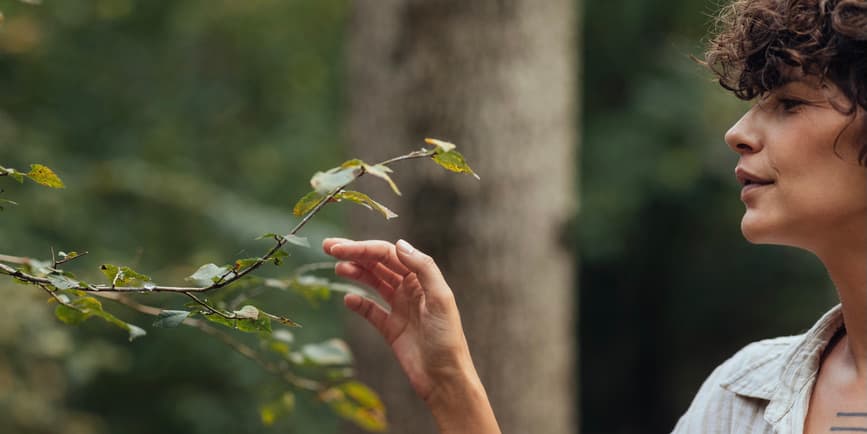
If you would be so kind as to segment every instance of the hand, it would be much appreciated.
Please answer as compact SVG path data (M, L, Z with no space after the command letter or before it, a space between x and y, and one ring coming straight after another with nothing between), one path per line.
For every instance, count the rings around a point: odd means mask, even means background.
M390 311L369 299L353 294L346 295L344 301L346 306L366 319L385 339L390 346L416 393L429 404L437 386L462 380L478 381L471 359L453 294L431 257L415 249L403 240L396 245L383 241L354 241L331 237L323 242L324 251L340 260L335 269L337 275L358 281L376 289L390 307Z
M415 391L428 404L442 434L501 434L492 409L472 361L453 294L432 258L402 240L395 245L384 241L354 241L332 237L323 242L323 251L341 260L334 269L338 275L361 282L377 290L390 307L390 310L356 294L347 294L344 299L345 305L366 319L386 339Z

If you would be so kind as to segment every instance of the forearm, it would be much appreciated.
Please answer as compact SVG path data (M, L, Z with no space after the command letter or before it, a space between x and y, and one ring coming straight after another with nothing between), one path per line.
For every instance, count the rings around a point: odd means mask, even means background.
M435 419L441 434L501 434L500 430L484 388L474 369L462 370L462 371L448 381L443 382L436 386L427 402Z

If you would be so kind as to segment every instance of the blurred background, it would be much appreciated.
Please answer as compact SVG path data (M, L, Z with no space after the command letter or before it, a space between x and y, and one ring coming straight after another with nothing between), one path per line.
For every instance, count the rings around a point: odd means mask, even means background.
M50 248L91 252L68 267L79 276L96 280L101 262L128 264L161 282L179 282L201 264L257 255L268 246L252 238L294 226L293 202L308 191L310 174L354 157L375 161L415 150L426 135L453 139L481 176L481 182L407 165L395 174L405 196L389 198L379 186L362 184L402 217L382 228L344 206L331 206L304 230L315 246L328 235L407 237L440 261L458 296L471 344L505 432L668 433L712 369L746 344L761 338L801 333L836 301L820 265L811 255L790 249L749 245L739 233L741 206L733 170L736 159L722 141L723 133L748 106L720 89L690 55L699 55L718 4L701 0L623 0L479 2L475 7L455 1L236 0L151 2L139 0L33 1L0 0L0 165L24 170L37 161L56 170L68 187L59 192L1 177L2 197L21 203L0 212L0 254L50 258ZM266 428L257 409L283 387L259 367L195 330L146 328L149 335L130 344L124 333L95 320L73 328L58 322L41 292L0 278L0 430L4 433L334 433L349 429L320 402L300 397L295 412ZM395 432L428 432L430 422L405 405L406 385L397 380L381 343L345 330L346 319L337 297L315 306L289 293L267 299L306 326L294 334L301 343L348 336L359 361L359 375L383 394ZM551 428L509 406L520 406L525 392L534 413L559 422ZM289 266L322 260L315 248L288 258ZM116 315L145 327L153 320L113 306ZM290 267L263 269L264 276L282 276ZM166 296L154 302L182 306L185 301ZM510 269L524 271L518 278L505 278Z

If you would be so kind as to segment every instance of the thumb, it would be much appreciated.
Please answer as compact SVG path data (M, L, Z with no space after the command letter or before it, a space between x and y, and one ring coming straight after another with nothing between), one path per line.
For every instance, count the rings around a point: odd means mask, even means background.
M438 296L446 294L451 292L441 272L433 259L429 256L416 249L404 240L399 240L396 244L397 256L401 263L411 271L415 273L425 292Z

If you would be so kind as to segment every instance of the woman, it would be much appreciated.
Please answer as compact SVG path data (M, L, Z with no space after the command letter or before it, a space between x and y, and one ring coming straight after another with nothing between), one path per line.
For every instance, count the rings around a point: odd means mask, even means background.
M725 142L740 156L735 172L746 209L741 224L743 235L752 243L788 245L810 251L821 260L835 285L841 302L804 334L756 342L746 347L716 369L704 383L689 408L674 428L675 433L788 433L867 432L867 168L867 0L735 0L719 17L720 30L706 54L706 64L718 75L720 84L740 98L758 101L725 135ZM326 239L323 250L340 260L336 273L374 287L391 306L390 312L356 295L347 295L345 305L368 320L386 338L418 395L428 404L442 433L500 433L467 347L453 295L433 260L404 241L396 243Z

